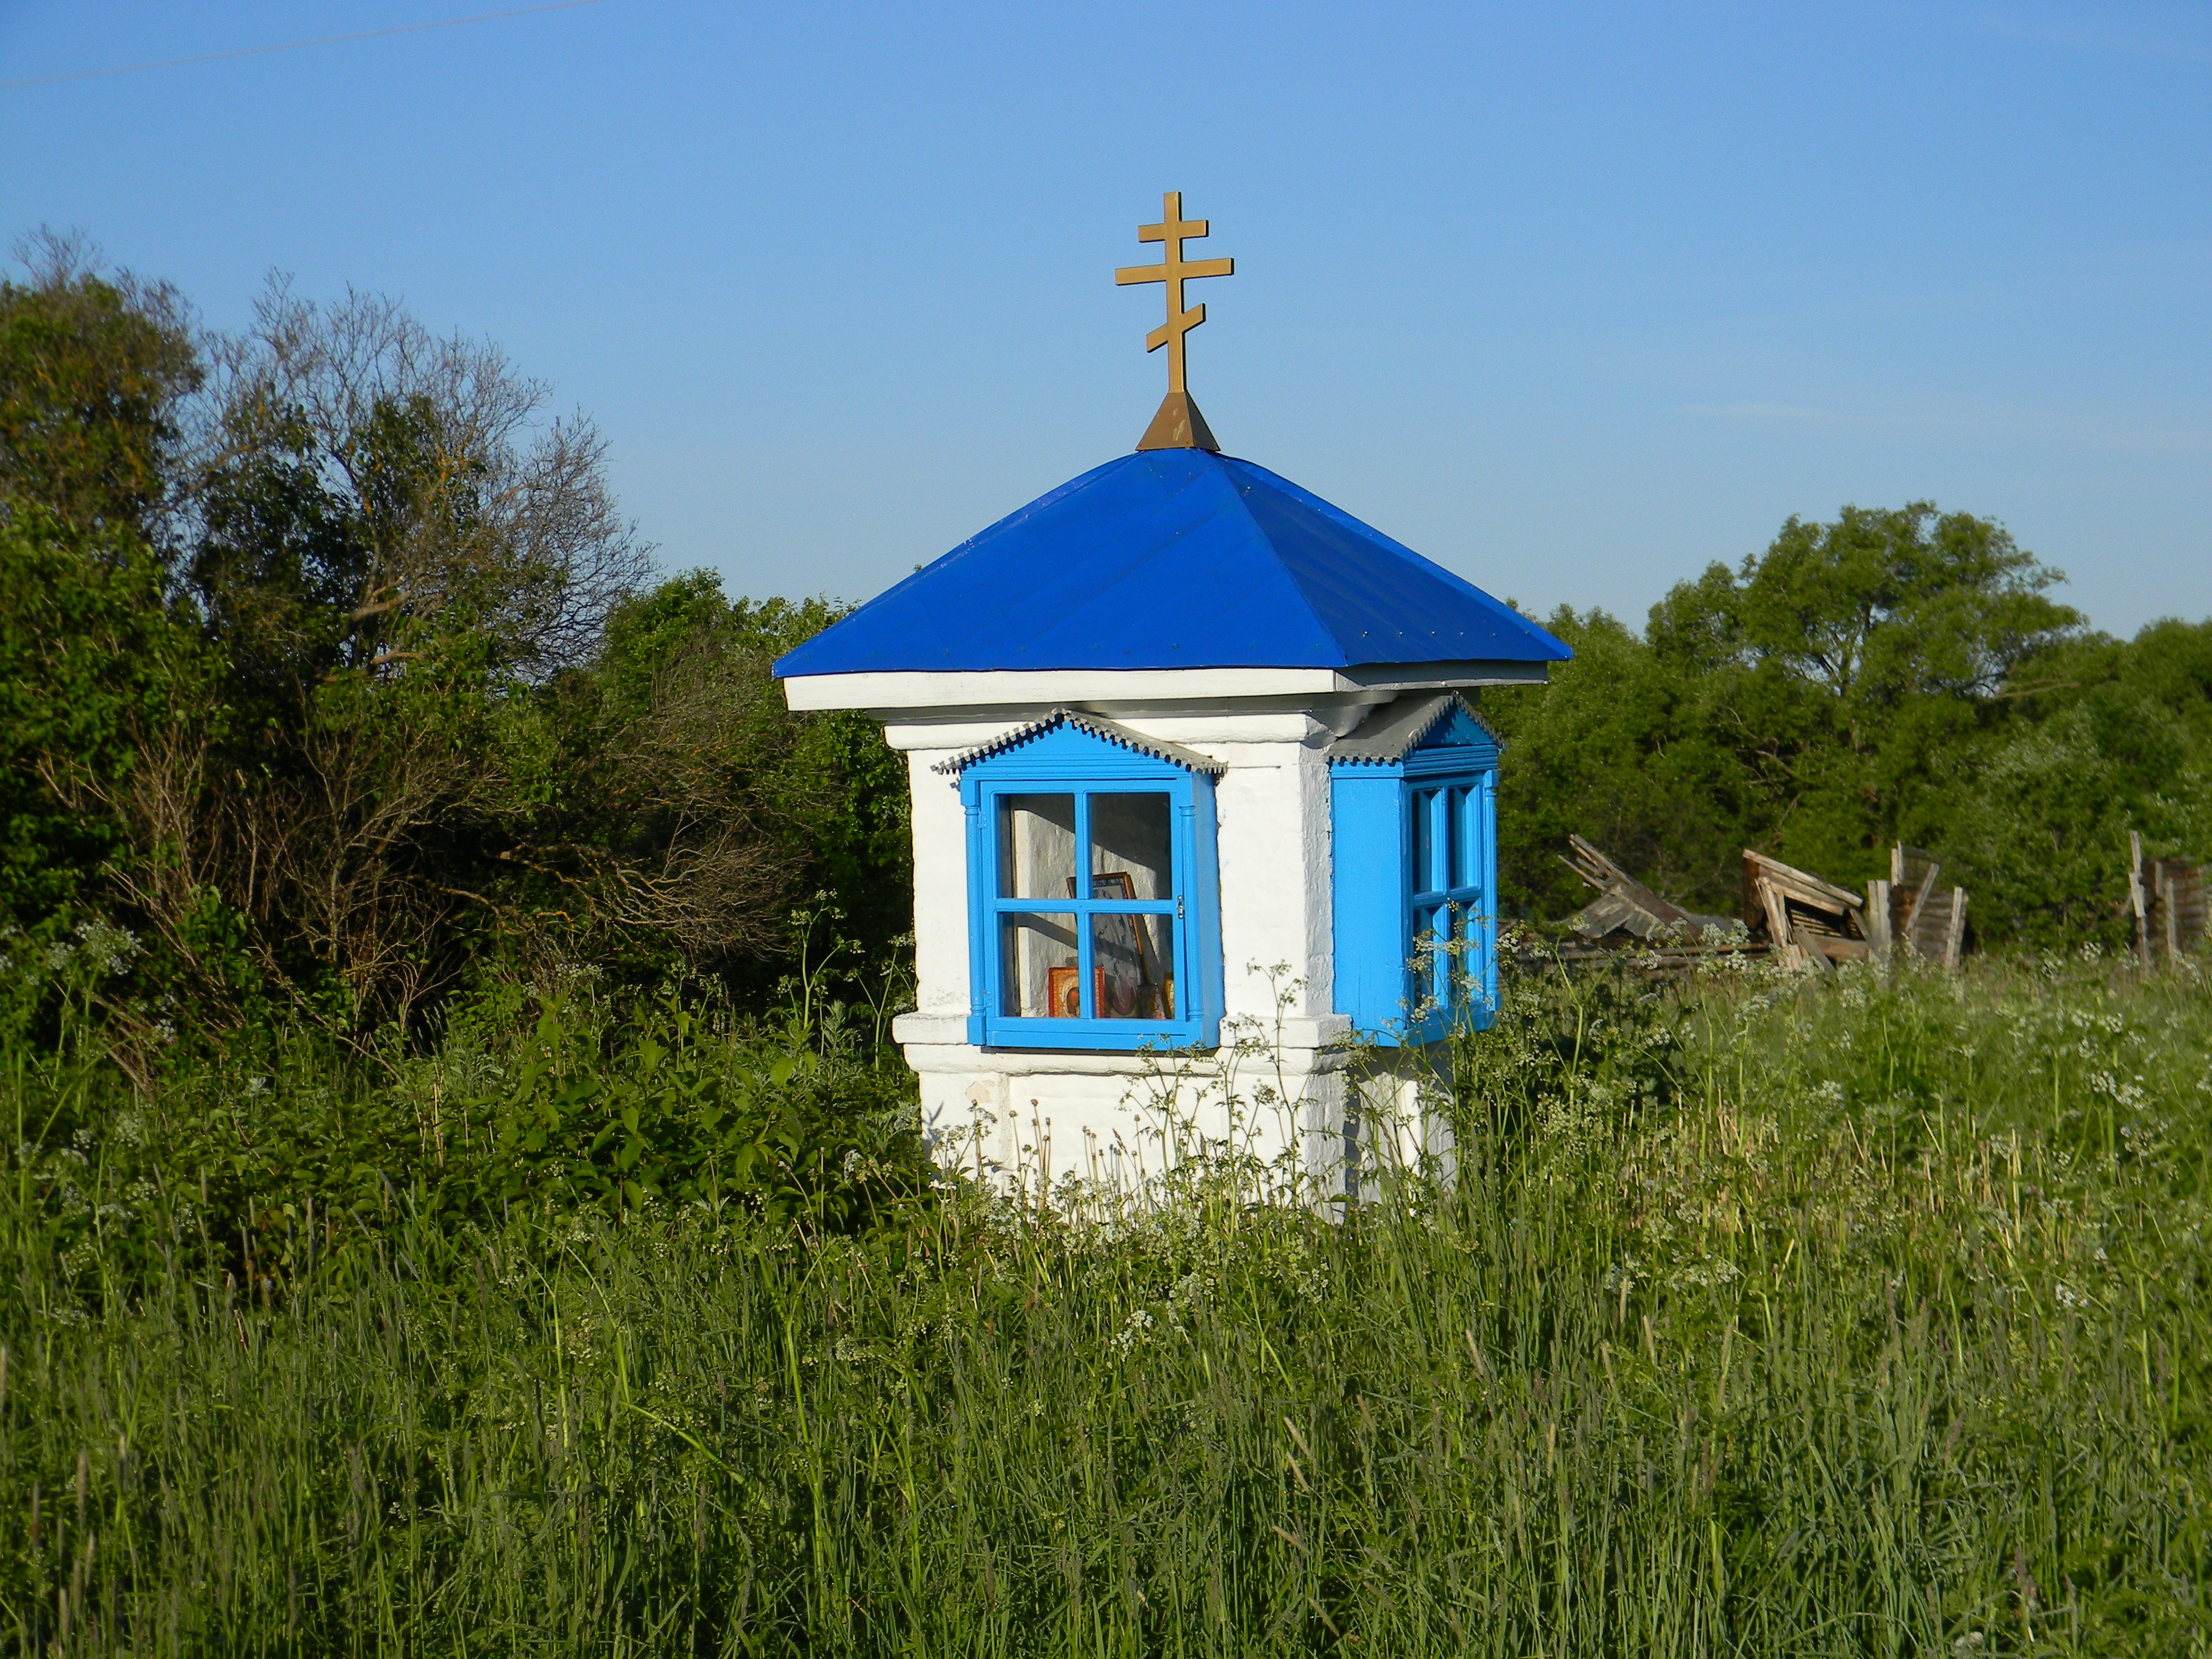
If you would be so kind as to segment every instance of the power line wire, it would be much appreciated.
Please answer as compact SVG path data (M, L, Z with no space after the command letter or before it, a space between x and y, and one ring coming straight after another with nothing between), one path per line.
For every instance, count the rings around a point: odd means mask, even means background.
M359 41L605 3L605 0L552 0L552 3L543 3L442 20L115 67L2 82L0 91L4 91L234 59L310 47Z

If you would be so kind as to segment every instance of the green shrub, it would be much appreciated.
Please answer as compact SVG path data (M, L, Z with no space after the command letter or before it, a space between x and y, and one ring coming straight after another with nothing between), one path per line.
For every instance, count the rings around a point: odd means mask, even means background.
M714 998L613 999L582 974L550 985L495 976L451 1009L441 1042L412 1054L396 1033L369 1052L349 1052L307 1021L278 1022L216 1044L161 1029L126 1042L100 1014L99 986L129 970L136 944L118 930L90 926L58 942L16 935L7 945L4 1029L12 1134L6 1170L22 1217L48 1241L53 1267L41 1291L103 1307L181 1267L289 1288L334 1260L373 1261L401 1220L465 1231L520 1213L543 1219L587 1213L617 1223L665 1222L680 1212L849 1232L928 1194L909 1073L847 1005L823 998L818 974L781 1019L749 1018Z

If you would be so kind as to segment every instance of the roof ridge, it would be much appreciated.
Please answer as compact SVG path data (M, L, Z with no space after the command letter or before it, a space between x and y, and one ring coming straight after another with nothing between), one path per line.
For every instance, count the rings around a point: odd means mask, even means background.
M1260 463L1240 458L1224 457L1255 471L1289 501L1340 526L1350 534L1411 566L1416 571L1443 580L1464 595L1475 599L1497 617L1521 627L1565 649L1565 645L1534 618L1526 616L1465 577L1342 507Z
M1233 474L1224 477L1238 511L1243 514L1252 532L1268 551L1273 564L1322 636L1334 644L1343 661L1338 666L1351 666L1354 656L1347 643L1316 606L1313 600L1285 562L1281 551L1252 512L1244 491ZM1231 463L1267 474L1267 470L1250 461L1216 453L1212 457L1219 472L1228 476Z
M1314 596L1305 591L1305 586L1283 560L1283 550L1279 548L1252 511L1252 507L1233 477L1230 482L1230 493L1237 496L1237 507L1245 517L1245 520L1267 551L1274 556L1274 569L1281 572L1291 592L1298 594L1298 602L1323 635L1327 635L1347 665L1352 665L1352 646L1329 623L1314 605ZM1274 478L1279 474L1269 471L1255 460L1247 460L1242 456L1217 456L1217 460L1230 462ZM1228 465L1224 465L1224 471L1228 471ZM1283 483L1290 483L1286 477Z

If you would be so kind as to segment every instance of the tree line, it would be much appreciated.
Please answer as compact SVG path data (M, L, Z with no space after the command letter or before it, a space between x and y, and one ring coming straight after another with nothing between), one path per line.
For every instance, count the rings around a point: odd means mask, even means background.
M1787 521L1768 549L1674 586L1638 630L1601 611L1559 610L1546 624L1576 649L1548 689L1484 691L1483 710L1507 740L1499 836L1508 892L1540 915L1560 916L1589 896L1555 854L1570 831L1583 835L1664 894L1698 909L1729 915L1741 904L1741 850L1751 847L1853 886L1889 872L1889 847L1899 842L1931 849L1972 895L1969 915L1981 943L2047 948L2124 945L2131 929L2126 886L2131 830L2152 855L2212 856L2212 622L2154 621L2127 641L2100 633L2051 594L2063 575L2019 547L1998 522L1917 501L1896 509L1844 508L1834 522Z
M390 300L354 293L320 305L273 281L240 332L207 330L173 288L104 268L82 245L46 236L26 245L21 277L0 283L0 901L17 948L53 948L96 927L128 932L139 964L106 1012L150 1045L178 1029L246 1030L278 1012L355 1041L415 1024L485 975L586 973L633 986L705 978L757 999L788 963L792 916L831 908L862 956L893 951L911 916L904 766L861 716L788 712L768 665L842 613L828 599L731 599L710 574L663 574L610 488L604 439L486 342L435 334ZM1981 939L2044 947L2124 940L2127 831L2159 854L2212 853L2212 623L2156 622L2125 641L2097 632L2052 593L2063 579L1990 520L1918 503L1786 524L1768 549L1676 586L1638 630L1601 611L1560 610L1547 623L1577 650L1548 688L1486 690L1481 708L1507 742L1500 830L1509 908L1555 921L1585 896L1555 854L1576 830L1680 902L1724 912L1737 903L1739 851L1753 846L1846 883L1885 872L1893 841L1931 848L1972 890Z
M839 614L827 600L731 599L707 573L663 576L608 485L605 440L487 343L435 335L392 301L354 293L324 307L273 281L239 334L204 329L173 289L102 269L81 245L46 236L27 247L23 279L0 284L0 725L8 797L0 817L0 904L19 943L61 942L95 925L129 931L141 966L109 1012L156 1042L182 1024L244 1029L276 1012L353 1039L414 1020L502 963L536 975L581 969L640 984L706 975L757 990L782 959L793 907L822 894L864 949L883 951L908 925L904 768L858 716L787 713L768 665Z

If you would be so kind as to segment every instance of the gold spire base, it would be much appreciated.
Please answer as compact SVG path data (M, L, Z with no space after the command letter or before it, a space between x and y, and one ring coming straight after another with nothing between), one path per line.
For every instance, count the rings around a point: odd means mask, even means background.
M1171 448L1197 448L1217 453L1221 450L1194 401L1185 392L1171 392L1168 393L1137 447L1138 452Z

